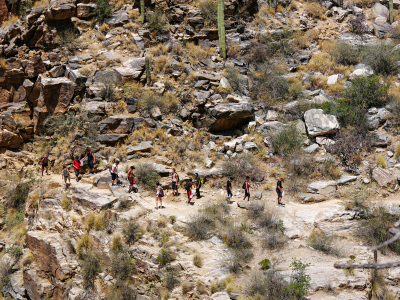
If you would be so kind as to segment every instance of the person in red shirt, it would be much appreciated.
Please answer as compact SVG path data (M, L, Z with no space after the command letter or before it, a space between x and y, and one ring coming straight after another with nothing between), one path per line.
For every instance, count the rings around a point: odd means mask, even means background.
M79 180L80 164L80 162L79 157L76 156L74 161L73 162L74 172L75 172L77 183Z

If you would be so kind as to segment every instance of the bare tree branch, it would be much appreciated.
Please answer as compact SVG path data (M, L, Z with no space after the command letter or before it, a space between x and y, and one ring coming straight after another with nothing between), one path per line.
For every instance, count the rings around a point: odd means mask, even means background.
M400 266L400 261L394 261L396 262L382 263L374 263L354 265L348 264L343 264L335 263L334 266L335 268L340 269L380 269L391 268L395 267Z
M388 240L382 243L381 244L374 247L370 248L372 251L377 250L383 247L385 247L394 242L400 239L400 230L399 230L395 228L390 228L389 231L390 233L394 234L394 236Z

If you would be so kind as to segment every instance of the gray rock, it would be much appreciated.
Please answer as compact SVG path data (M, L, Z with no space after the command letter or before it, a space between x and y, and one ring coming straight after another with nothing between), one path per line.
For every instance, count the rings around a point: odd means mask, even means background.
M244 145L244 150L252 151L253 150L257 150L258 148L257 144L253 142L246 142Z
M97 140L102 143L111 144L115 144L123 140L127 137L127 134L100 134L99 136L98 134Z
M161 176L168 176L172 174L172 170L160 164L154 163L152 163L153 169Z
M209 73L203 72L197 72L196 71L195 76L198 80L218 81L218 83L221 79L222 78L221 74L213 72L207 72Z
M374 71L368 66L363 66L365 67L355 69L351 74L350 73L349 80L352 81L355 77L360 76L366 76L373 75L374 73Z
M72 200L74 202L76 202L83 207L88 208L86 209L96 210L100 209L101 210L109 208L111 208L113 204L117 202L118 199L114 197L110 197L106 195L102 194L93 193L86 190L87 189L79 188L75 188L75 192L73 193Z
M65 68L62 66L55 66L50 70L49 71L49 75L53 78L57 77L61 77L64 76L65 72Z
M312 109L304 112L304 117L308 133L311 136L317 136L321 135L330 134L336 131L340 128L339 124L335 116L329 115L324 114L322 109Z
M278 117L278 113L277 112L272 110L268 110L266 117L266 120L269 121L276 121Z
M49 7L45 13L44 12L45 17L45 21L49 21L64 20L69 19L75 15L76 11L76 6L75 1L69 0L51 0L49 6Z
M206 162L205 167L207 168L211 168L214 164L215 163L211 160L209 158Z
M129 21L129 17L128 12L124 10L121 10L114 13L113 14L110 19L109 19L105 22L110 25L122 25L127 22Z
M380 109L375 108L370 108L365 116L366 120L366 123L368 130L374 130L378 128L381 125L388 119L390 118L391 114L386 108L378 108Z
M307 190L309 193L320 194L321 194L328 197L333 196L333 195L336 191L337 184L336 181L332 181L334 180L330 181L320 181L314 182L308 185Z
M315 143L311 145L304 149L304 153L305 152L309 154L313 153L318 152L320 147L319 146L319 145Z
M336 84L339 78L340 78L340 74L335 74L330 76L329 75L327 82L328 85L332 85Z
M313 202L321 202L327 200L327 197L323 195L319 194L316 194L307 193L303 194L299 194L298 196L302 201L306 203Z
M386 18L384 19L388 19L389 15L389 9L385 6L377 2L377 4L376 2L373 8L373 11L377 17L380 16Z
M132 132L136 128L140 127L146 121L140 117L134 117L122 115L114 115L116 116L111 116L99 122L98 127L100 133L116 133L123 134ZM96 102L95 107L98 107L99 103ZM93 102L88 102L91 103ZM99 102L102 103L104 102Z
M367 134L366 139L370 146L377 147L385 147L389 145L390 143L390 138L387 134L383 133L372 132Z
M129 155L133 154L137 152L150 152L153 148L152 142L150 141L144 141L139 144L140 145L135 146L131 146L127 148L126 154Z
M271 122L266 122L259 126L256 130L259 133L266 135L275 134L281 131L283 128L287 126L287 125L277 121L269 121Z
M382 168L378 167L374 169L372 173L372 179L378 183L381 187L385 187L393 181L393 174L387 170L386 170Z
M162 113L159 107L156 106L151 109L150 113L153 119L160 120L162 119Z
M229 294L225 292L219 292L212 294L209 298L209 300L230 300Z
M336 180L337 184L339 185L343 185L349 182L351 182L356 181L358 177L356 176L342 176L342 177Z
M209 178L211 177L223 175L223 170L220 168L212 168L210 169L197 169L193 170L193 174L198 173L201 178Z
M114 70L108 70L104 71L99 71L95 74L94 81L95 84L110 85L115 85L121 82L119 78Z
M388 168L393 168L395 165L397 161L394 159L389 159L387 163Z
M257 192L256 191L255 196L257 199L261 199L262 197L262 192Z

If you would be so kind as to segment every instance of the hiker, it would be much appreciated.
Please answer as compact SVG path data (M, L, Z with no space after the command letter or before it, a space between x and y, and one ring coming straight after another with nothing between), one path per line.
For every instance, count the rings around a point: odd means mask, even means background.
M192 182L190 181L188 181L185 186L185 190L187 191L188 199L187 205L190 205L190 201L193 196L192 193Z
M73 162L74 171L76 176L76 181L79 182L79 178L80 166L81 163L78 156L76 156L74 161Z
M112 166L111 169L112 182L112 186L119 185L120 183L118 179L118 168L119 162L117 159ZM116 184L114 184L114 181L116 181Z
M195 181L196 191L196 195L197 199L200 199L201 198L200 193L201 182L201 178L199 176L197 172L195 175Z
M82 160L83 161L86 157L88 158L88 162L89 174L95 174L95 167L94 169L95 161L95 156L92 152L90 148L88 148L86 154Z
M48 172L48 157L47 155L41 158L41 163L42 177L44 174L44 169L46 169L46 174L49 175Z
M228 195L228 199L232 198L233 193L232 192L232 182L233 178L231 177L230 177L227 182L226 188L227 190Z
M137 188L132 185L136 184L136 180L135 182L133 171L136 168L133 166L131 166L128 171L127 174L127 179L130 184L129 191L129 193L134 193L136 189L137 192Z
M179 179L179 175L176 172L174 167L172 170L172 184L173 196L177 196L179 195L178 190Z
M250 198L250 192L249 190L251 187L249 184L250 177L248 176L246 176L246 179L243 185L243 189L245 190L245 196L243 200L243 202L246 198L247 197L249 202Z
M160 183L158 181L157 183L156 200L156 207L155 207L156 209L161 208L159 209L164 208L162 205L162 198L164 195L164 193ZM158 206L158 201L160 201L160 206Z
M284 194L284 190L282 186L282 182L284 182L284 178L281 177L277 182L277 186L276 191L278 195L278 205L285 206L285 204L283 203L281 203L282 198Z
M65 188L66 190L68 186L67 183L67 179L69 182L69 184L71 184L70 177L70 173L66 165L64 165L62 171L62 176L64 180L65 184Z

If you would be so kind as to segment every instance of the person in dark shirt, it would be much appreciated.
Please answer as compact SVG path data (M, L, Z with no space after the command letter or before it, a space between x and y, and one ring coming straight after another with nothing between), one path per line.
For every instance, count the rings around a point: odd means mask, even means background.
M188 199L187 205L190 205L190 201L192 197L192 182L190 181L188 182L187 182L185 186L185 190L187 191Z
M243 200L243 202L246 198L247 197L249 202L250 198L250 189L251 187L249 183L250 179L250 177L248 176L246 176L246 179L243 185L243 187L245 191L245 196Z
M277 185L276 191L278 195L278 205L285 206L285 205L286 204L282 203L281 202L284 191L283 187L282 186L282 182L284 182L284 177L283 179L282 177L278 180Z
M228 197L229 199L232 198L232 182L233 178L232 177L228 179L226 187L227 189Z
M90 169L89 174L95 174L95 170L94 166L95 162L95 157L91 150L89 149L87 149L87 152L85 156L82 160L83 161L87 156L88 160L88 168Z
M200 193L201 181L199 176L197 172L195 175L196 194L197 199L200 199L201 198Z

